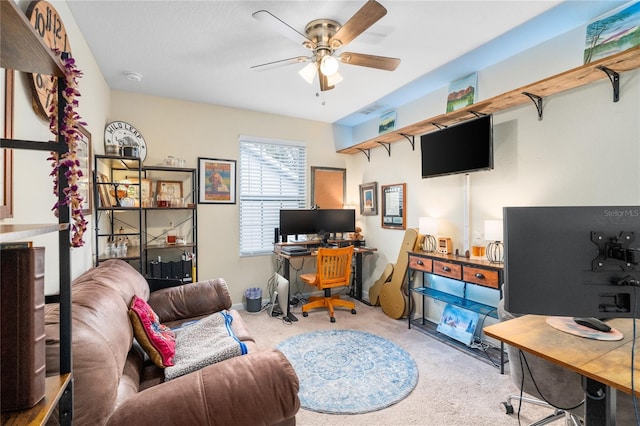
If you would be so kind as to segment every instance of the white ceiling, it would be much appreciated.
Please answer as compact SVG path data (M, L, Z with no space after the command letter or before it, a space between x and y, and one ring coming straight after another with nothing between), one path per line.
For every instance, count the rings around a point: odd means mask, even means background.
M264 8L303 34L307 23L318 18L333 19L343 24L364 4L364 0L342 1L160 1L66 0L108 84L112 89L277 114L326 122L353 125L370 118L358 112L376 103L379 107L377 112L401 105L451 81L483 68L547 39L565 32L622 3L618 1L421 1L379 0L388 10L388 14L337 53L347 51L400 58L402 62L396 71L390 72L343 64L339 67L344 80L331 91L319 92L317 80L312 87L297 74L304 64L297 64L261 71L250 70L251 66L297 56L308 56L309 51L252 17L253 12ZM129 81L125 75L128 71L143 75L141 82ZM439 81L436 74L446 69L445 80Z

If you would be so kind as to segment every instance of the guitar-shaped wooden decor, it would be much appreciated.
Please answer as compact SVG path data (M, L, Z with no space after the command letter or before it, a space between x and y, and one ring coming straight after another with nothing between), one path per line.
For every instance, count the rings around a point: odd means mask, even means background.
M385 268L382 274L378 280L371 286L368 293L369 297L369 301L372 306L380 306L379 299L380 291L384 283L390 281L394 270L394 264L389 263Z
M384 313L391 318L398 319L405 317L408 313L408 298L403 288L404 282L405 284L408 265L408 252L418 249L420 244L419 234L417 229L407 228L394 269L391 281L382 284L379 297L381 306Z

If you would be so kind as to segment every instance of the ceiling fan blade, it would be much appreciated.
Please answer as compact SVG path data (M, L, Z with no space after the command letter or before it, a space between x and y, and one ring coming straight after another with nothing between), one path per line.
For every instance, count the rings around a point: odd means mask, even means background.
M330 40L329 44L334 50L346 45L384 16L387 14L387 9L375 0L369 0L365 5L352 16L334 35Z
M360 53L344 52L339 57L340 61L347 64L367 67L390 71L393 71L397 68L401 61L400 59L373 55L362 54Z
M294 57L276 61L266 63L252 66L250 68L257 71L262 71L288 65L302 63L308 61L311 57L300 56Z
M252 16L256 19L265 23L275 31L280 33L294 42L304 46L311 46L311 48L316 48L315 44L304 35L271 13L265 10L260 10L253 13Z
M321 91L325 91L333 89L336 86L329 85L328 78L323 74L318 72L319 76L320 88Z

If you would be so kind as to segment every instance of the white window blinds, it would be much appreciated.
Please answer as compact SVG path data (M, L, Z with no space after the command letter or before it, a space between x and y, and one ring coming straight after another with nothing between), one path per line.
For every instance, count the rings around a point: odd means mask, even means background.
M270 253L273 251L274 229L279 227L279 209L296 209L305 207L306 199L306 146L282 142L254 140L246 137L240 137L239 189L240 217L240 256L246 256Z

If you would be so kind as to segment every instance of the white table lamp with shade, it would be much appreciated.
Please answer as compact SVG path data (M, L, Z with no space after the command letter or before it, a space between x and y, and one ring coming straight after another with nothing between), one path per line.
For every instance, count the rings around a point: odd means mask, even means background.
M492 263L504 263L504 257L503 232L503 224L502 220L484 220L484 234L485 240L490 241L486 248L486 258Z
M438 233L438 222L436 218L430 217L419 217L419 233L425 237L422 243L422 247L423 251L428 252L435 252L437 247L436 241L436 237Z

